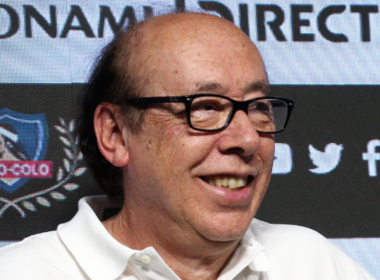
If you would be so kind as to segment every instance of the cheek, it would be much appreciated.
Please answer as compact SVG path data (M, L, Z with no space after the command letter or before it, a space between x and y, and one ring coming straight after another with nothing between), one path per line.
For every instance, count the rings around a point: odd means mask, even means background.
M172 172L179 168L185 160L186 157L185 152L185 144L183 135L185 134L185 129L178 126L172 126L156 130L156 135L150 139L150 141L147 146L149 150L150 149L156 153L152 156L156 158L160 161L160 166L166 170Z
M185 129L181 127L177 126L172 126L174 127L169 127L166 129L165 130L163 136L165 142L177 142L177 141L180 137L186 131L184 131Z
M274 158L275 147L274 140L275 139L267 137L261 139L260 148L259 152L258 150L258 155L259 159L262 163L265 168L265 170L271 169L273 164Z

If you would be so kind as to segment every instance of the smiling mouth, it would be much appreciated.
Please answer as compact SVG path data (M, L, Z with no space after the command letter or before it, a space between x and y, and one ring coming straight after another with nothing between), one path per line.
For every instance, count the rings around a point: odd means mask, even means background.
M253 180L253 176L248 175L250 176L213 176L201 177L201 179L213 186L222 187L225 189L232 190L239 190L245 187Z

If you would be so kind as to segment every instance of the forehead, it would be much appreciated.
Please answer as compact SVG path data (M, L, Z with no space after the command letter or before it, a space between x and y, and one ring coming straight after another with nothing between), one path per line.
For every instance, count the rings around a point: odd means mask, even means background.
M230 22L213 16L191 15L186 18L179 17L159 22L150 29L145 30L138 56L135 56L135 65L140 69L141 77L150 90L154 89L154 93L150 92L143 95L184 95L189 94L193 91L203 90L224 93L237 90L244 91L249 85L257 82L266 83L266 73L259 53L254 45L243 32Z

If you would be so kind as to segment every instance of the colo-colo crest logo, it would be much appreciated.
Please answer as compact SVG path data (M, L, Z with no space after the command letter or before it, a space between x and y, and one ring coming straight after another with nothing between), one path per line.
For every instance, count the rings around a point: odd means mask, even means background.
M71 182L71 179L83 175L86 170L86 167L79 167L79 164L82 159L82 155L77 149L76 141L73 134L75 126L74 120L66 122L63 118L59 118L59 123L54 127L58 132L60 141L65 155L63 159L62 164L55 166L52 161L45 159L49 137L49 131L47 121L44 114L25 114L13 111L6 108L0 109L0 219L8 209L14 209L19 213L21 217L26 217L28 211L37 212L39 207L51 207L51 200L64 201L66 197L62 190L71 191L77 189L79 185ZM29 181L37 179L53 179L54 183L36 190L35 188L30 192L15 198L8 198L13 194L23 188L27 188Z

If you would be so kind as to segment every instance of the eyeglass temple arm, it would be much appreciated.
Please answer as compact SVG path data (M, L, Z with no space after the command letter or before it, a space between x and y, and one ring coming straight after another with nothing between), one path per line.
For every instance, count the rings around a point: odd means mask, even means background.
M187 98L183 96L177 97L170 96L166 97L145 97L137 98L127 99L127 102L131 105L146 105L160 103L164 103L168 102L171 103L178 102L182 102L182 103L186 102Z

